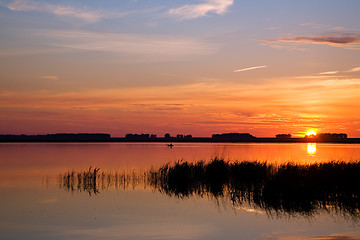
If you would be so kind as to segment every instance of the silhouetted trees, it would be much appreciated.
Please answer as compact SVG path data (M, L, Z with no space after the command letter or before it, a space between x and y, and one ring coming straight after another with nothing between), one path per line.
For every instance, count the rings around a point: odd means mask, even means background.
M278 139L289 139L293 136L290 134L277 134L276 137Z
M235 142L248 141L252 141L256 139L257 138L248 133L224 133L222 134L213 134L212 136L212 140L216 142Z

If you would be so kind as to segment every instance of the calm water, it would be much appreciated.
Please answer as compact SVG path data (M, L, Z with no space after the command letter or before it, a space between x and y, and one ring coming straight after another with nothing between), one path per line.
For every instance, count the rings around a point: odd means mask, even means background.
M192 162L220 157L230 161L240 161L247 160L280 164L290 162L304 164L337 160L353 162L360 160L360 145L328 144L222 144L196 143L177 144L171 149L163 143L144 144L140 143L126 144L122 143L56 144L0 144L0 239L360 239L360 222L356 216L347 215L340 211L320 211L310 214L297 213L289 214L285 213L269 214L266 210L249 205L233 206L226 198L220 197L195 195L181 198L167 195L142 185L123 187L105 187L99 189L99 193L90 195L86 192L68 191L59 185L58 176L68 171L81 171L90 167L100 167L101 171L146 170L159 167L165 163L177 161L181 159Z

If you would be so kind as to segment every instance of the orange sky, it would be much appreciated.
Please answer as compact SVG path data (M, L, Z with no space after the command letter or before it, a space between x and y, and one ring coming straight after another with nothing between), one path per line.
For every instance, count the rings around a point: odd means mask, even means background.
M10 132L21 133L76 132L80 129L84 132L109 132L119 136L131 132L136 133L147 132L161 134L165 132L191 134L195 136L208 136L212 133L231 132L250 132L257 136L273 136L277 133L283 133L302 134L310 128L319 129L320 132L346 132L353 136L357 134L359 129L359 118L355 115L360 96L359 82L355 79L332 80L304 81L298 84L292 84L293 79L270 80L260 85L252 84L233 84L227 88L217 81L212 81L179 86L112 89L102 90L85 90L74 92L35 91L30 93L26 91L18 92L2 92L1 97L1 125L10 127ZM23 124L27 125L30 130L24 131Z
M65 132L103 132L122 137L128 133L179 134L189 134L206 137L214 133L235 132L248 132L258 137L273 137L279 133L290 133L294 136L302 136L310 129L316 129L320 132L345 132L350 137L360 137L360 114L358 110L360 101L360 18L356 10L360 7L358 1L335 1L325 5L321 2L303 1L299 3L270 3L264 0L242 3L229 0L207 1L190 1L185 6L181 2L155 1L148 2L126 1L103 4L93 1L81 5L68 1L60 1L56 4L38 1L8 0L0 3L0 77L0 134L39 134Z

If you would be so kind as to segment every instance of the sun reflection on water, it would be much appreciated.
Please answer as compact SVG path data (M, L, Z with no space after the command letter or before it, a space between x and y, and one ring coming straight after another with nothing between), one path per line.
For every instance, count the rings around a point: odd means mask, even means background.
M310 156L315 156L316 152L316 143L308 143L307 147L307 151Z

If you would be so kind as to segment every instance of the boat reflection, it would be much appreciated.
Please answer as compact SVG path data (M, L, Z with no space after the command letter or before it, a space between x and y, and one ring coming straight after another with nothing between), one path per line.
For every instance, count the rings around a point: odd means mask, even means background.
M200 161L195 163L180 161L174 164L166 164L159 168L141 172L129 171L111 173L107 172L99 173L99 169L91 169L81 172L69 172L59 177L60 187L72 192L76 191L97 194L102 190L111 188L118 189L147 188L178 198L187 198L193 196L205 197L227 202L237 209L245 206L250 207L256 211L266 212L270 216L311 216L324 211L329 212L335 215L360 221L360 187L359 183L360 169L360 162L351 163L339 162L315 163L308 165L286 164L278 165L256 162L228 162L216 158L209 162Z
M310 156L315 156L316 152L316 143L308 143L307 146L307 151Z

